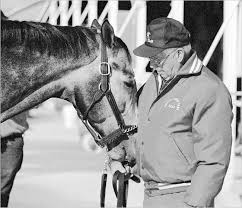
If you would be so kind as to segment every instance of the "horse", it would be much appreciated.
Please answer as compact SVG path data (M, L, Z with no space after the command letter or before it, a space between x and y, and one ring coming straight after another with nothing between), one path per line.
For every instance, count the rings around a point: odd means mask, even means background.
M132 69L132 61L130 53L126 45L119 37L115 36L113 28L110 23L106 19L101 26L95 20L91 27L78 26L74 27L66 26L55 26L47 23L43 23L27 21L15 21L2 18L1 23L1 111L0 121L2 122L20 113L36 106L50 98L58 98L66 100L72 104L88 129L100 145L100 138L104 138L111 134L114 137L122 137L124 133L118 134L116 129L120 129L120 123L117 119L117 117L125 122L128 126L136 124L136 94L137 90L134 73ZM117 159L123 158L125 153L122 147L119 154L114 153L113 156ZM103 142L102 146L107 146L107 142ZM114 145L117 146L124 138ZM107 58L103 58L103 52ZM117 106L112 108L112 104ZM117 116L115 111L119 111ZM111 94L113 98L110 99Z

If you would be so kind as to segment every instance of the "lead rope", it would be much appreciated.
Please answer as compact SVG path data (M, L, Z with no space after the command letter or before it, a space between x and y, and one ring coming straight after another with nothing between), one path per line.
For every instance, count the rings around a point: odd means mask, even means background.
M105 201L106 189L107 179L107 175L108 171L107 170L109 162L109 158L106 152L105 153L105 160L102 174L101 181L100 199L100 208L105 208Z
M140 179L136 176L130 173L121 173L120 171L116 171L113 176L112 180L112 184L114 192L117 198L117 208L125 208L127 205L128 191L129 183L129 179L133 179L132 180L137 183L140 183ZM105 154L105 159L103 171L101 179L101 183L100 202L100 208L105 208L105 204L106 186L108 173L107 169L109 165L110 161L108 156L106 152ZM124 166L128 166L132 167L135 165L135 161L130 162L126 160L122 162L123 167Z

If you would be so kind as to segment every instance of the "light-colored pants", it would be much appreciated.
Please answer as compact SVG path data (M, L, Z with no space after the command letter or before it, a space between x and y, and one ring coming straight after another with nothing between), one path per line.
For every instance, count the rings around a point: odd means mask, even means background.
M159 191L152 191L152 194L149 193L145 191L144 196L143 208L185 208L190 207L183 202L184 200L184 196L186 192L171 193L165 194L160 195Z

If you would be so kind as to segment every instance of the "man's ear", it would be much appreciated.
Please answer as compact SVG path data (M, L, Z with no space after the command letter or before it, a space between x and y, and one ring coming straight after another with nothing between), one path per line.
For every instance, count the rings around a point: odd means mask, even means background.
M179 63L183 63L185 59L185 51L181 48L180 47L177 51L177 59Z
M97 20L98 19L94 19L91 25L91 28L97 29L97 32L100 33L101 33L101 26Z
M108 20L105 20L102 25L101 28L101 32L104 43L110 48L112 48L114 44L114 39L115 37L113 28L109 22Z

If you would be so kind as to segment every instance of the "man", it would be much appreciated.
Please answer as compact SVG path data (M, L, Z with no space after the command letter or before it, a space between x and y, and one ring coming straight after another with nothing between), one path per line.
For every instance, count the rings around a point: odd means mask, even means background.
M222 188L223 182L229 163L232 139L231 125L232 117L232 107L230 94L220 79L212 72L202 64L195 51L191 49L190 40L190 34L180 22L169 18L159 18L152 21L147 28L147 41L133 51L136 56L150 58L150 66L154 71L143 87L139 90L138 109L138 131L136 145L137 174L141 176L145 183L144 208L150 208L154 207L161 208L199 207L214 207L214 199ZM113 173L115 168L124 172L116 160L110 165Z
M1 147L1 207L8 207L9 197L14 181L16 174L20 170L23 158L23 144L24 144L22 135L28 128L27 117L27 113L22 113L0 124ZM7 21L7 18L1 10L1 21Z
M20 170L23 159L23 144L24 144L22 135L28 128L28 124L26 120L27 116L27 113L22 113L0 124L1 147L1 207L8 207L9 198L16 174Z

